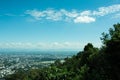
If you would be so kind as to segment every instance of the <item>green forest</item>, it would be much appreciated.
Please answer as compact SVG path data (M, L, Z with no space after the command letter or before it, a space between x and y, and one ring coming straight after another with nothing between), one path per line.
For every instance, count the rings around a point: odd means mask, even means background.
M102 33L102 37L100 37L102 44L101 48L97 48L92 45L94 44L89 43L84 47L83 51L78 52L77 55L75 55L70 58L64 58L65 62L61 63L60 60L56 60L55 63L50 65L50 66L43 68L37 69L33 69L26 71L22 70L18 71L15 73L11 75L6 76L5 79L6 80L120 80L120 23L116 23L118 24L114 24L112 28L110 28L108 33Z

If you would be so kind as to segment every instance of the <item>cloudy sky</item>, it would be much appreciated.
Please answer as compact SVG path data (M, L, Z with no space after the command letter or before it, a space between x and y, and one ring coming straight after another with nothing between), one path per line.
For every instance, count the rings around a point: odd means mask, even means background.
M93 43L96 47L100 47L101 45L100 37L102 32L108 32L108 29L114 24L119 22L120 18L120 1L118 0L99 0L101 1L95 0L0 0L0 48L3 49L9 48L12 49L56 49L64 49L79 50L83 48L85 44L89 43L87 42Z

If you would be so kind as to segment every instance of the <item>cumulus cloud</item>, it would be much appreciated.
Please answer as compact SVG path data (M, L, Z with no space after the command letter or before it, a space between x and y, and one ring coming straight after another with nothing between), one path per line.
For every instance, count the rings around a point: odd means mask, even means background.
M75 23L88 23L95 22L95 18L87 16L80 16L75 19L74 20Z
M114 5L113 5L105 7L100 7L96 10L87 10L83 11L77 10L67 10L63 9L57 10L53 9L39 10L33 9L35 10L29 10L25 11L25 14L29 15L35 19L36 20L44 20L59 21L73 22L76 23L89 23L94 22L96 21L96 17L99 16L104 16L106 15L115 13L120 12L120 4L116 4Z
M80 15L83 16L90 16L92 14L90 10L86 10L86 11L81 12Z
M102 7L98 8L98 11L93 11L93 15L102 16L113 13L120 11L120 4L118 4L110 6L106 7Z
M80 12L76 10L68 11L64 9L58 10L60 11L52 9L48 9L46 10L41 11L35 10L27 10L26 13L27 14L31 15L34 19L39 20L43 19L57 21L65 21L70 22L71 21L77 23L88 23L96 21L95 20L95 18L88 16L91 14L90 11L84 11L80 13Z
M58 11L58 10L51 9L47 9L42 11L36 10L27 10L25 13L30 15L37 20L43 19L56 21L65 20L69 18L69 19L72 18L79 16L78 15L78 13L74 10L73 10L70 12L64 9L62 9Z

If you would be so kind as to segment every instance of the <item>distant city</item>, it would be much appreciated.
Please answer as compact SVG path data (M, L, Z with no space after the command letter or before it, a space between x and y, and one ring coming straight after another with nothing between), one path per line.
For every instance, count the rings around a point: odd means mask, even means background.
M63 61L64 63L64 58L69 57L71 57L77 53L77 51L0 51L0 78L2 78L10 74L12 74L16 72L16 71L21 69L22 70L36 69L46 67L53 63L54 63L55 60L60 59L62 63Z

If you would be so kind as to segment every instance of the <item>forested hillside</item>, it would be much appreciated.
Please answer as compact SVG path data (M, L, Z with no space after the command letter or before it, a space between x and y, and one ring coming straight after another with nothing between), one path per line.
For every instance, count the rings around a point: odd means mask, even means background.
M55 63L50 66L46 68L38 69L32 69L27 71L21 70L17 72L14 74L10 75L4 78L7 80L120 80L120 25L119 23L112 26L114 27L109 29L109 33L102 33L102 37L99 39L101 39L103 44L100 49L95 47L90 43L89 43L85 46L83 51L79 52L76 56L75 54L72 58L65 58L65 62L61 63L60 60L56 60Z

